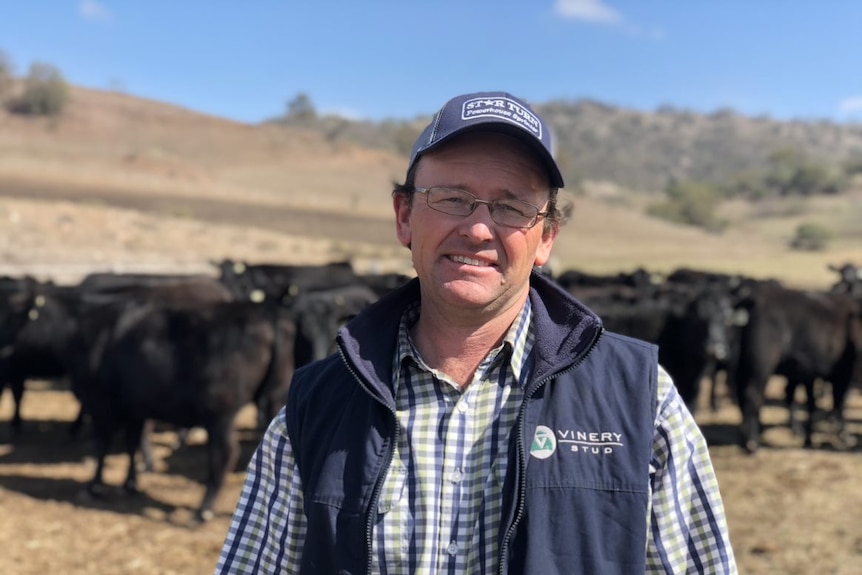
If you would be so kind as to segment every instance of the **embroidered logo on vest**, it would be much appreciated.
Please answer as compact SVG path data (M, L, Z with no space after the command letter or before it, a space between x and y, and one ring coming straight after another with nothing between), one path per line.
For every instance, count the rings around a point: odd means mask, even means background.
M536 429L530 450L530 454L537 459L547 459L555 452L557 443L555 436L552 430L545 426L539 425Z
M571 453L605 456L612 454L616 449L625 447L621 433L613 432L592 432L566 429L554 431L546 426L538 425L530 449L530 455L538 459L547 459L556 452L558 446L563 450L565 443Z
M604 431L600 432L593 432L570 430L558 430L558 437L557 441L561 444L565 443L569 445L571 451L577 453L597 455L605 455L612 454L616 448L621 448L625 446L622 441L622 433Z

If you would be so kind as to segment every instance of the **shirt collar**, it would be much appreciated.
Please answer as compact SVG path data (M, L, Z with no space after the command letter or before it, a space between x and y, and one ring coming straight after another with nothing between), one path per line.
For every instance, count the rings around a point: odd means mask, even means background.
M529 374L530 364L529 360L535 339L532 324L532 306L528 297L524 305L506 333L500 346L489 352L489 356L508 353L510 372L518 386L523 388ZM401 367L405 361L410 361L420 366L425 365L410 336L410 330L419 319L421 308L421 302L417 301L407 307L401 318L398 333L398 340L394 359L393 374L393 392L397 394L401 376Z

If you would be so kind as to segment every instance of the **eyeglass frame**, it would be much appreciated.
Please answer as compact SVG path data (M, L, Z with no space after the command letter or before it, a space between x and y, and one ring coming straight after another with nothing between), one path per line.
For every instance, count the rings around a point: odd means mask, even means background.
M462 189L450 186L437 186L423 187L413 186L413 192L423 194L426 199L426 205L431 209L439 213L460 217L467 217L474 213L479 204L484 204L488 206L489 214L492 220L497 224L508 228L517 229L530 229L536 226L540 220L549 216L554 212L553 199L549 200L549 206L547 210L543 211L537 206L528 202L516 198L512 198L501 200L482 200L472 193ZM470 197L472 199L469 212L464 214L454 213L442 210L438 207L433 206L430 202L430 190L437 189L451 190ZM501 202L516 202L534 209L536 213L532 216L531 221L528 225L514 225L500 222L494 216L495 206L501 205Z

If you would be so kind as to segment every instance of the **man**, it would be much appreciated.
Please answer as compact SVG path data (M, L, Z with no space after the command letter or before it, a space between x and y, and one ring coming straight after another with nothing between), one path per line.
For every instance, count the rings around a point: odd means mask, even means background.
M338 354L296 372L286 408L273 420L254 457L218 564L216 573L536 573L736 573L722 505L705 442L666 373L658 367L656 347L602 330L601 319L532 268L547 263L562 219L556 191L564 184L552 152L550 127L525 103L507 93L464 94L447 102L414 144L405 182L393 191L397 238L410 249L417 278L366 309L338 333Z

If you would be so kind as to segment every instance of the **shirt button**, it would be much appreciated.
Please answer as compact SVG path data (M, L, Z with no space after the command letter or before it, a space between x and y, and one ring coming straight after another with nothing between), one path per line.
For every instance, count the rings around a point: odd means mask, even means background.
M464 401L463 401L458 404L458 410L462 413L466 412L469 408L469 405Z
M459 550L459 546L456 542L452 541L449 545L447 549L448 555L453 556L457 554Z
M449 481L452 483L457 483L461 481L462 479L462 475L461 470L457 469L453 471L452 471L449 476Z

